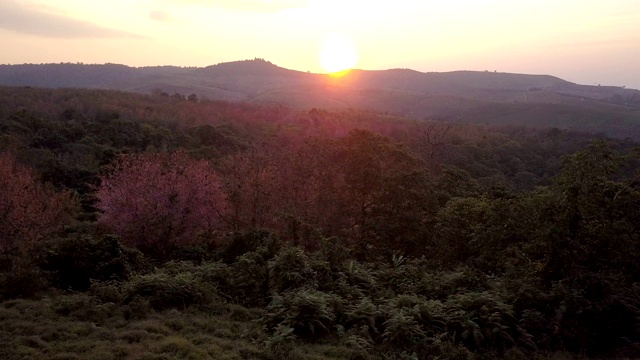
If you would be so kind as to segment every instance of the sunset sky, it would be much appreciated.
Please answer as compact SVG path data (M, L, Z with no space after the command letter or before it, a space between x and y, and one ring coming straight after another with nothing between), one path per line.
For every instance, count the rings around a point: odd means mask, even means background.
M64 62L117 63L135 66L159 65L204 66L235 60L263 58L283 67L304 71L325 72L320 61L323 47L329 38L337 38L357 54L357 68L366 69L410 68L421 71L481 70L554 75L576 83L611 85L640 88L640 0L457 0L387 1L365 0L111 0L107 1L63 0L26 1L0 0L0 64Z

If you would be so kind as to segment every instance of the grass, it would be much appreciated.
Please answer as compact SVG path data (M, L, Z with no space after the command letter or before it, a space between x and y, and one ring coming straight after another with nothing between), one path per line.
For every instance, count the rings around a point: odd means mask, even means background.
M127 316L131 309L126 306L118 306L112 303L102 303L95 298L85 294L61 294L39 300L13 300L0 303L0 358L5 360L24 359L77 359L98 360L121 359L151 360L170 359L272 359L343 359L350 356L350 350L343 347L328 345L298 344L294 347L285 345L277 349L268 348L265 344L268 337L256 320L263 314L260 309L247 309L237 305L216 304L200 309L192 308L182 311L173 309L160 312L149 310L138 316Z
M139 316L126 316L130 309L110 303L101 303L87 294L59 294L42 300L13 300L0 303L0 359L8 360L27 359L39 359L72 360L78 359L95 360L129 359L134 360L164 360L177 359L262 360L397 359L412 359L411 354L380 354L373 356L338 338L315 344L293 340L274 343L259 324L258 320L262 314L261 309L249 309L236 305L218 303L204 308L191 308L181 311L174 309L157 312L150 310ZM551 354L536 354L536 359L576 359L570 354L555 353ZM440 354L434 354L433 358L460 358L459 349L453 348ZM522 354L513 354L504 358L523 359ZM476 359L475 355L468 353L461 358Z

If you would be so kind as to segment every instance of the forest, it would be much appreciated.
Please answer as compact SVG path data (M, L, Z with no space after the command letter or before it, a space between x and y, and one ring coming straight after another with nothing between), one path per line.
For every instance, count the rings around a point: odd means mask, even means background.
M640 148L634 140L563 129L481 125L411 118L364 110L291 109L281 106L201 100L194 94L137 94L108 90L50 89L0 86L0 358L5 359L545 359L640 358Z

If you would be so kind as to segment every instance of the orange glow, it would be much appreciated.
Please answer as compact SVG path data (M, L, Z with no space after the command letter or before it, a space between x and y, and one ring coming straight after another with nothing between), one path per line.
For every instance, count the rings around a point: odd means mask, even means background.
M352 69L347 69L339 71L330 73L328 75L335 78L339 78L347 75L351 70Z
M638 0L565 0L518 1L510 0L406 1L394 2L354 0L225 0L207 1L152 0L144 1L116 0L104 1L68 0L0 1L0 64L79 62L100 64L108 62L133 66L170 65L203 67L222 62L261 58L285 68L316 73L336 73L351 68L378 70L393 68L408 68L425 72L464 70L483 70L554 75L569 81L586 84L602 84L640 88L640 68L637 64L640 15Z

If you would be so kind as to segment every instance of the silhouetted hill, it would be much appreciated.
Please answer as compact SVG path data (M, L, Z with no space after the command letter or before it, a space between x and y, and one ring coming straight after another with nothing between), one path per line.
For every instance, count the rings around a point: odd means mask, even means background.
M134 68L122 65L46 64L0 65L0 85L18 86L101 88L147 93L155 91L188 95L193 93L204 99L276 104L302 109L319 108L335 109L344 108L364 108L415 118L437 118L452 121L495 124L513 124L544 127L574 128L587 131L602 132L612 136L640 138L640 91L615 87L578 85L549 75L532 75L474 71L434 72L424 73L407 69L395 69L379 71L354 70L341 78L286 69L261 59L223 63L203 68L187 68L164 66Z
M0 77L2 84L17 86L60 87L104 87L111 83L124 80L136 74L136 69L121 65L110 64L100 65L94 65L72 64L60 63L62 64L40 64L42 65L31 64L4 66L0 66Z
M305 73L280 67L270 62L260 59L255 59L253 60L248 60L229 62L205 67L196 71L197 73L204 74L208 76L254 76L283 77L290 77L299 76Z

